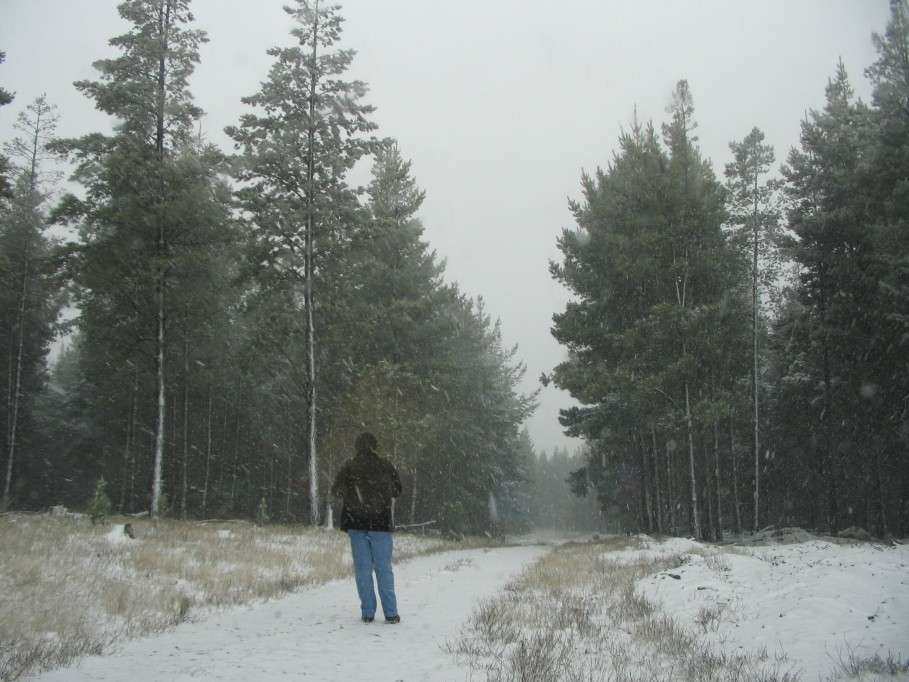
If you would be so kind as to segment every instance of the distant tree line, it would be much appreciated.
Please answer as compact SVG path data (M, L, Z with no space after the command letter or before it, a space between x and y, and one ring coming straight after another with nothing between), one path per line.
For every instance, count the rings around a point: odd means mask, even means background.
M540 530L575 533L618 532L623 531L622 520L623 516L617 509L607 506L601 509L599 501L594 495L571 495L572 473L585 465L586 451L581 449L573 453L557 447L551 454L530 452L531 456L528 461L526 481L527 496L530 501L529 510L529 527Z
M206 142L197 128L202 112L187 86L206 33L194 28L188 0L125 0L118 8L131 30L109 40L120 56L95 62L99 77L74 84L115 122L111 132L55 139L56 111L42 97L19 116L18 135L0 158L0 302L3 507L38 509L61 504L83 509L102 479L114 511L197 517L242 516L330 524L329 483L361 430L370 430L402 474L406 489L395 510L399 524L433 521L452 533L481 532L496 522L491 507L513 508L525 470L518 429L536 402L516 389L525 370L482 305L443 280L444 266L425 242L417 214L424 197L395 141L375 137L364 83L344 79L354 52L338 48L342 21L335 6L296 0L287 8L296 44L269 50L273 63L258 92L243 99L249 112L226 131L236 145L232 155ZM44 170L50 153L72 162L75 191L51 206ZM350 172L361 162L372 164L371 182L361 191L349 184ZM47 234L54 223L78 230L78 239L62 244ZM66 346L48 369L52 340L66 334ZM12 101L12 94L0 89L0 105Z
M679 82L661 130L634 120L607 168L582 178L583 200L572 205L577 224L558 239L563 260L551 264L552 275L573 293L572 301L555 318L554 333L569 355L547 378L582 403L560 417L569 433L586 439L588 460L570 475L578 495L594 489L602 507L623 515L624 528L717 539L726 531L742 532L770 525L797 525L835 532L858 525L877 535L906 535L909 530L909 167L909 11L905 0L891 0L891 18L884 34L872 36L879 57L866 73L874 92L870 104L856 99L842 62L827 85L825 108L810 112L802 123L800 143L779 168L759 128L731 146L732 158L721 182L696 145L693 98L686 82Z

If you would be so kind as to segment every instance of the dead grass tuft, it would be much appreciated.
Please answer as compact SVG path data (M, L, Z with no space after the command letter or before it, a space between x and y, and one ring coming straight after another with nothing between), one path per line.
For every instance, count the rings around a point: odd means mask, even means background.
M867 658L860 658L852 652L844 659L840 658L840 665L850 678L861 678L868 674L879 676L900 677L909 672L909 660L904 660L899 656L888 652L887 656L883 657L877 654Z

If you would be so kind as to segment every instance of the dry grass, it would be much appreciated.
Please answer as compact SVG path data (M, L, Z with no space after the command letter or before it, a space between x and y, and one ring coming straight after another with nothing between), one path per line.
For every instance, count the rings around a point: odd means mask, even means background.
M888 652L886 658L877 655L867 658L859 658L855 653L850 651L846 657L840 657L840 664L847 675L852 678L862 679L866 674L878 676L900 678L909 672L909 660L904 660L898 655Z
M319 584L353 574L347 536L337 531L289 526L257 526L244 522L196 523L167 520L118 519L109 524L94 526L82 517L8 514L0 519L0 679L13 680L25 673L63 666L83 655L102 653L118 641L164 630L211 609L274 598L302 586ZM396 560L401 561L420 555L450 549L450 545L438 539L400 535L396 537ZM132 523L135 540L123 534L123 523Z
M638 545L636 538L615 538L599 543L564 545L526 569L498 598L482 603L455 642L449 642L448 650L470 665L478 679L501 681L521 680L582 682L611 681L630 682L688 680L727 682L788 682L797 678L783 669L785 661L772 661L765 655L732 657L715 651L690 629L666 616L635 590L635 583L642 578L680 565L679 556L658 557L621 552ZM699 613L701 629L712 628L723 615L722 611ZM718 573L729 570L721 556L709 555L707 559Z

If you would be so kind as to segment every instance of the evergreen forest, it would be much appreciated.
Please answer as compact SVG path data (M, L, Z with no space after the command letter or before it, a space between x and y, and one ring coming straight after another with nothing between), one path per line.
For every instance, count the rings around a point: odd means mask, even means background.
M874 92L870 103L856 97L842 63L830 75L824 108L805 113L800 144L779 158L759 127L729 145L731 161L718 171L697 147L695 95L685 80L678 81L663 122L631 120L606 165L581 178L582 197L570 205L576 224L562 231L550 273L572 295L564 310L553 311L553 332L567 358L540 379L569 393L579 403L559 417L566 433L584 440L581 452L538 453L524 426L538 395L520 392L525 367L484 305L445 279L445 264L425 240L419 212L425 197L407 154L373 122L367 85L347 75L355 53L343 45L341 8L309 0L288 2L289 45L268 50L271 64L257 91L243 98L245 113L225 131L234 147L222 150L199 135L200 108L188 86L207 34L194 23L189 0L124 0L117 9L130 30L109 40L118 56L94 62L96 77L74 86L113 122L111 129L63 139L55 134L60 114L47 96L24 104L0 86L0 106L22 106L0 155L0 359L3 370L0 510L84 509L101 495L116 513L189 518L244 518L331 526L337 510L327 491L359 432L371 430L405 482L395 513L399 527L429 525L451 535L525 531L534 526L683 535L719 541L724 534L791 524L836 533L856 526L880 536L909 533L909 2L891 0L891 22L873 40L879 58L864 74ZM71 171L62 198L55 193L61 161ZM362 188L351 177L365 165L370 178Z
M582 178L583 199L571 205L577 222L558 239L563 260L551 263L551 274L575 295L555 318L554 333L570 354L546 379L569 391L583 404L562 414L562 425L588 443L587 462L571 474L571 488L580 495L595 492L603 510L624 517L624 528L716 540L726 533L792 525L836 533L858 529L880 536L905 536L909 528L909 127L909 7L904 0L893 0L887 30L873 37L879 59L864 74L874 90L870 104L856 98L842 62L828 81L824 109L809 111L801 124L800 144L778 166L774 150L758 127L729 145L732 159L719 174L698 151L694 97L686 81L678 82L663 124L632 122L607 167Z

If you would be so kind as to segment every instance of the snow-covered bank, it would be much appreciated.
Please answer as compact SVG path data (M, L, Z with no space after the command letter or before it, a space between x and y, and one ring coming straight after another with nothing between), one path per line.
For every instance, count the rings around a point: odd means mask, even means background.
M835 543L817 538L792 544L734 547L732 551L704 557L701 544L677 539L659 543L647 542L649 552L681 554L683 562L678 568L655 575L639 583L640 592L689 629L728 653L766 653L772 658L787 659L793 671L801 673L804 679L845 679L845 669L852 662L878 657L883 663L909 660L909 546L862 543Z

